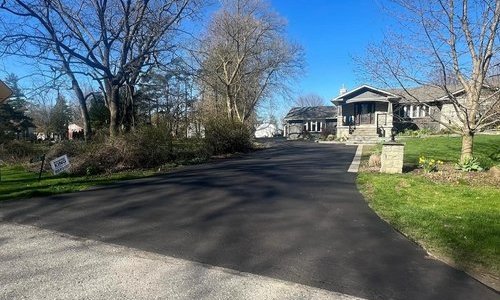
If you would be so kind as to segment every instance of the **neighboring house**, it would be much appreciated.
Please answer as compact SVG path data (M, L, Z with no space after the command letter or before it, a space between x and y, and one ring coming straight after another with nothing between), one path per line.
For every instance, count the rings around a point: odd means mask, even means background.
M76 139L83 138L84 134L84 130L83 127L73 123L68 125L68 139L73 140L71 139Z
M338 107L337 130L337 138L349 139L355 142L375 142L389 139L393 128L400 131L406 128L417 129L426 128L436 131L447 128L442 123L457 126L461 125L453 104L443 89L433 86L424 86L412 89L407 93L401 90L392 90L388 91L372 87L367 85L363 85L351 91L342 91L340 95L331 101ZM465 100L465 94L463 88L451 93L459 102ZM497 91L485 86L486 94Z
M323 134L335 133L335 129L337 125L337 108L334 106L317 106L313 107L293 107L284 118L284 124L283 135L289 139L296 139L310 137L318 137Z
M256 138L268 138L273 137L277 134L278 130L276 126L274 124L268 123L264 123L260 125L259 125L256 130L254 135L255 135Z
M11 96L13 92L12 91L4 82L0 80L0 104L6 101Z

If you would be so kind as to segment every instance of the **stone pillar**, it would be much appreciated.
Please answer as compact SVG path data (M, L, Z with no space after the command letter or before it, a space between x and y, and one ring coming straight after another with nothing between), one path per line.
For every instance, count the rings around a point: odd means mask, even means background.
M404 144L399 143L395 142L388 142L383 144L381 158L381 165L380 172L385 173L402 173L403 168L404 148Z

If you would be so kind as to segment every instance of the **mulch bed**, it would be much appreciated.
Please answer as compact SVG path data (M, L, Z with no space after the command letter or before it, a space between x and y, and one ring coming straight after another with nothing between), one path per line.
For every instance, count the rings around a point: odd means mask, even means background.
M487 185L500 187L500 175L498 169L493 168L489 171L475 172L466 172L454 169L454 165L447 164L440 166L438 171L434 172L426 173L423 172L423 169L414 169L411 173L419 174L433 181L446 183L457 184L467 184L473 186L482 186Z
M453 164L445 164L440 166L439 165L439 170L435 172L425 173L422 168L418 168L405 170L405 173L413 174L425 177L435 182L462 185L464 184L474 186L491 186L500 187L500 168L493 168L488 171L478 172L465 172L458 170L456 170ZM374 173L379 172L380 167L371 167L365 162L360 165L359 172L369 172Z

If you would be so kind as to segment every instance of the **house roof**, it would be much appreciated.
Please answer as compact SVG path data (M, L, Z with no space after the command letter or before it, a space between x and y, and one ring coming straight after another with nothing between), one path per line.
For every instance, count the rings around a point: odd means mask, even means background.
M434 102L438 99L446 95L445 90L441 87L433 85L424 85L419 87L411 88L407 88L406 91L403 89L391 89L391 92L401 97L400 103L406 103L419 101L420 102ZM453 91L458 89L450 86L449 89Z
M350 91L340 95L330 101L335 103L339 103L345 101L346 103L363 101L382 101L386 102L390 99L398 99L399 96L388 91L383 90L367 85L363 85Z
M7 100L12 94L13 93L11 89L5 84L0 80L0 103L1 103Z
M413 88L408 88L407 91L400 89L392 89L391 92L400 96L401 98L400 103L407 103L419 101L420 102L427 102L446 101L448 100L448 96L447 92L443 86L429 85L424 85L419 87ZM449 86L447 88L455 98L464 93L464 87L457 85ZM483 89L488 89L494 91L498 90L493 87L487 85L483 85Z
M336 118L337 114L337 108L334 106L314 106L312 107L295 107L290 110L284 119L285 121L290 120L301 120L322 119L331 119Z

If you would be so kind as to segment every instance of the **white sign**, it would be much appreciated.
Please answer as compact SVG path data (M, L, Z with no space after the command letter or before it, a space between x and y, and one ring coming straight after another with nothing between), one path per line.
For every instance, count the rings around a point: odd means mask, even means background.
M56 175L63 172L68 171L68 170L70 166L69 160L66 154L62 156L57 158L49 162L53 171L54 175Z

